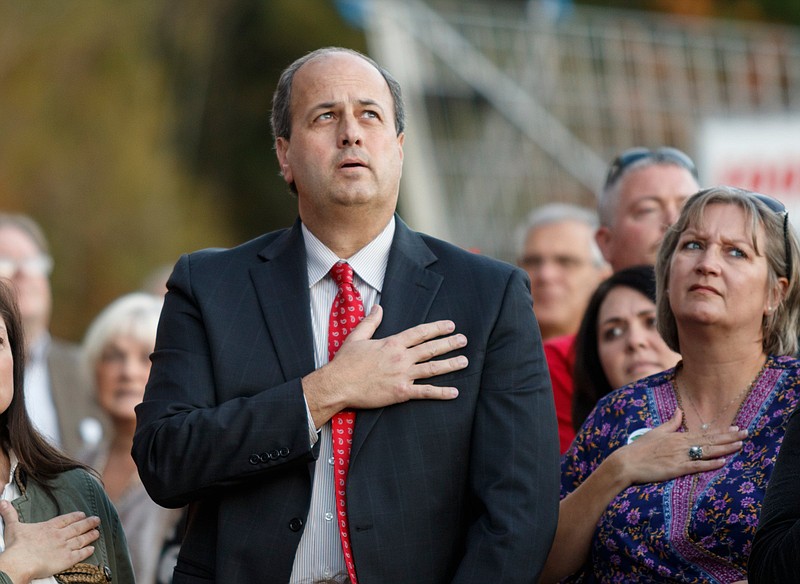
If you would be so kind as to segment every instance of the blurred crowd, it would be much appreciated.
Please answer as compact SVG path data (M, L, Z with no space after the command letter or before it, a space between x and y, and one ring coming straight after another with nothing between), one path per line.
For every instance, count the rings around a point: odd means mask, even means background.
M529 273L534 310L541 329L555 400L562 457L562 494L558 530L541 581L676 581L745 582L753 547L762 503L790 417L797 404L797 291L796 275L797 239L783 204L770 196L725 186L700 189L696 166L688 155L672 147L634 148L621 153L611 164L598 197L598 213L554 203L533 210L519 232L519 265ZM769 558L781 567L767 566L762 544L750 567L750 582L788 581L786 539L784 549ZM771 527L773 541L790 530L786 524Z
M521 270L414 234L395 214L392 196L382 197L355 217L349 191L322 190L326 131L336 138L334 178L356 185L365 169L390 176L376 183L396 199L402 159L403 115L399 86L389 74L356 52L329 48L301 59L285 72L274 99L273 125L281 173L298 200L302 224L228 251L208 251L182 257L174 269L159 267L140 289L113 300L90 324L80 347L50 335L52 260L46 236L29 216L0 213L0 474L8 479L0 500L0 582L112 581L160 584L175 581L251 581L255 568L242 559L274 553L280 566L259 581L323 582L400 581L412 558L427 569L418 582L481 581L477 574L505 565L500 548L516 558L527 543L497 527L522 521L537 540L523 566L497 576L497 582L789 582L797 568L799 423L793 414L800 399L800 246L784 205L770 196L726 185L702 188L694 161L679 149L632 147L611 160L594 209L556 202L534 209L517 231L518 267L528 273L530 297ZM540 389L506 396L494 379L523 380ZM369 96L340 102L330 97L343 86ZM290 105L309 114L290 137ZM427 301L441 320L416 322ZM427 281L416 263L445 265ZM380 144L371 157L361 152L367 137ZM300 283L305 304L287 290ZM421 279L410 287L400 281L409 273ZM382 318L392 334L381 344ZM391 367L408 361L407 373ZM260 271L266 259L276 271Z

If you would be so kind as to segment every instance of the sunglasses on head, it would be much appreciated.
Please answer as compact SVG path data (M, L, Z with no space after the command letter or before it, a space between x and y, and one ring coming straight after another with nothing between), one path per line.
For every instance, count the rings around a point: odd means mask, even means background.
M791 278L792 259L788 233L789 226L788 219L788 212L784 204L775 198L759 193L751 192L750 195L760 201L772 211L779 215L782 215L783 221L783 230L785 249L785 261L786 277Z
M670 147L663 147L656 149L650 149L641 147L637 147L625 151L615 158L610 167L607 175L604 187L606 189L613 185L631 165L643 160L651 160L656 163L669 163L676 164L689 171L696 180L698 179L698 173L695 165L691 158L680 150Z

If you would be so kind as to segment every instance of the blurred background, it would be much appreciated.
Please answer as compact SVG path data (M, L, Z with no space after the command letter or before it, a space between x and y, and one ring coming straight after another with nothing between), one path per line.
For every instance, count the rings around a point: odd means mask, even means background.
M94 315L113 298L141 287L149 274L195 248L233 245L294 221L296 204L278 176L269 125L271 94L280 71L294 59L320 46L340 45L365 51L398 76L410 108L400 212L411 226L507 261L514 260L513 228L531 208L548 201L569 201L592 207L608 161L627 146L671 144L683 149L698 160L702 184L732 183L781 197L796 218L800 199L800 2L795 0L507 1L367 0L148 0L124 1L0 0L0 211L28 213L46 229L55 261L53 334L77 341Z

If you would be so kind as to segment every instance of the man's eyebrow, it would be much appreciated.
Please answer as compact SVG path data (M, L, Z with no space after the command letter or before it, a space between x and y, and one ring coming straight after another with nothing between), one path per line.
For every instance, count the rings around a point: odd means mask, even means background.
M357 103L362 106L375 106L379 108L383 109L383 106L378 102L372 99L365 98L356 100L356 104ZM311 108L314 110L332 108L342 102L331 101L327 101L316 104Z
M661 203L662 199L660 196L656 195L652 194L654 195L644 195L640 197L633 202L634 204L645 201L657 202Z
M359 99L358 103L363 106L371 105L372 106L376 106L382 109L382 106L377 101L370 99Z
M314 110L323 109L328 109L333 107L338 103L336 102L331 101L327 102L322 102L315 105L310 109Z

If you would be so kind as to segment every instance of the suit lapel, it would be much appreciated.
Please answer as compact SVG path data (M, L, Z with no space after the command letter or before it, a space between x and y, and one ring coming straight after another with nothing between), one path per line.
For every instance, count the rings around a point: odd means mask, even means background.
M284 378L289 379L305 376L315 368L306 257L299 219L293 227L259 253L264 262L251 268L250 273L267 327L277 354ZM442 276L428 268L437 259L418 234L411 230L396 216L396 229L388 262L380 304L384 312L383 320L373 338L383 338L424 322L443 280ZM383 408L358 411L351 458L356 457L364 441L383 412Z
M306 256L299 219L293 227L259 253L264 262L251 268L250 273L267 327L272 339L284 377L288 380L306 375L315 369L313 335L309 306L310 305Z
M384 338L425 322L432 303L441 285L443 279L440 274L428 269L437 259L418 234L412 231L396 215L396 230L387 266L380 303L385 313L381 323L373 338ZM383 412L383 408L369 410L360 410L357 415L351 455L351 460L356 457L364 441Z

